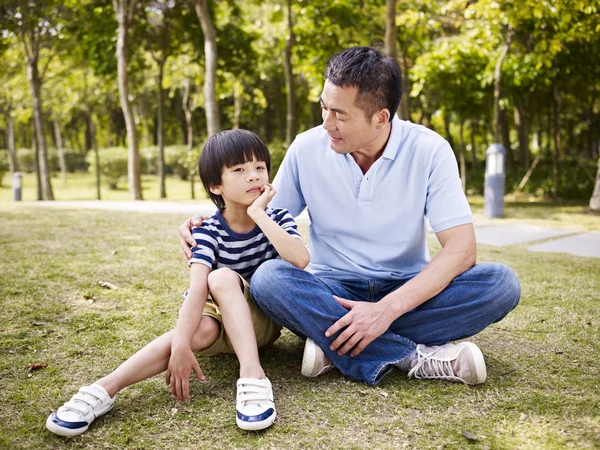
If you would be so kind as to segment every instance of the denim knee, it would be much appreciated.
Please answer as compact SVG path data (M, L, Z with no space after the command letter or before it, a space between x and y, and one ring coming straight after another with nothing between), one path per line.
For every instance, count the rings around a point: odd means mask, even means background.
M521 289L519 280L515 272L511 268L506 265L498 263L493 263L494 272L495 272L493 277L495 285L494 290L498 295L496 300L499 304L499 308L503 309L503 317L515 308L518 304L520 299Z
M260 305L271 296L276 297L280 296L272 296L277 289L278 282L281 278L281 273L289 263L279 259L272 259L261 264L252 276L250 284L251 286L251 293L256 303Z

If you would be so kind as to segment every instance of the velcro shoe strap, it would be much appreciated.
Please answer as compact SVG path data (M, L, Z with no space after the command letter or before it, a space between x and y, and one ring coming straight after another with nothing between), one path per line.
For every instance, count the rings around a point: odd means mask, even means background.
M61 409L66 409L75 411L80 413L84 416L88 411L90 409L90 405L86 402L86 403L77 402L72 399L71 400L67 402L63 405Z

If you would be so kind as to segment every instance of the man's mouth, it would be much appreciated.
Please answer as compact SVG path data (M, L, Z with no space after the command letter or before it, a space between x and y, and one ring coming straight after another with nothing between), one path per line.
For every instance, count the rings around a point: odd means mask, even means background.
M335 143L339 142L343 139L341 138L337 138L330 135L329 136L331 141Z

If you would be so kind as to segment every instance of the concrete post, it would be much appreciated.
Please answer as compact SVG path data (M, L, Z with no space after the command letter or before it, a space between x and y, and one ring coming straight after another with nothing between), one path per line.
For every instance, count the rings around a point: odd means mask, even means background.
M494 143L486 150L486 167L484 191L484 216L491 218L503 218L505 183L505 159L506 151L502 145Z
M22 174L19 172L14 172L13 175L12 185L13 189L13 197L14 201L21 201L22 185Z

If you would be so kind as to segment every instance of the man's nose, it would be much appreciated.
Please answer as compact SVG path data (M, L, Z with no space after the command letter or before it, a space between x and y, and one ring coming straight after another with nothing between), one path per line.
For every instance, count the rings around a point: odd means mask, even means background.
M336 128L334 119L332 116L329 112L330 111L324 111L323 114L323 128L328 131L336 130L334 129Z

